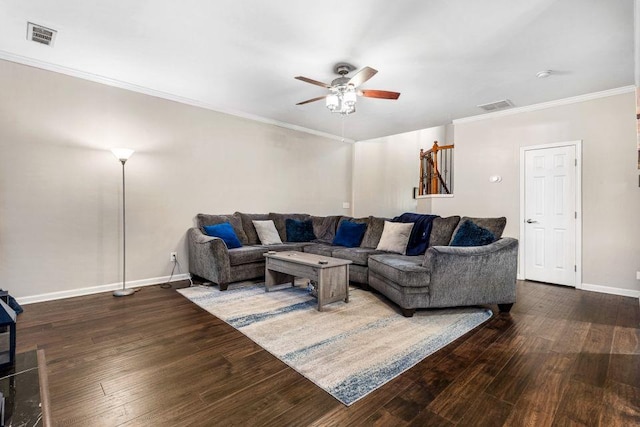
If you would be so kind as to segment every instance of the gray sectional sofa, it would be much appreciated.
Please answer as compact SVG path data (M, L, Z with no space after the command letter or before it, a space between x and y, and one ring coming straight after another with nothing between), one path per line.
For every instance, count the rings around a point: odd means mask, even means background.
M376 250L382 234L385 218L369 217L356 219L338 216L318 217L305 214L249 214L237 212L229 215L217 215L197 214L195 227L188 230L189 268L191 274L219 285L221 290L226 290L229 283L263 277L265 265L263 254L270 250L281 251L295 250L350 260L349 281L367 289L372 288L384 295L399 306L404 316L412 316L416 308L449 307L497 303L501 311L508 312L517 297L515 292L518 241L512 238L500 238L506 223L506 218L470 218L457 216L434 219L428 248L424 255L410 256ZM465 247L452 247L448 246L458 227L467 219L492 232L499 240L485 246ZM360 247L350 248L331 245L340 223L347 219L368 224ZM311 220L316 239L309 242L288 242L285 224L287 219ZM202 227L229 221L243 247L228 249L223 240L205 234ZM284 244L261 245L252 220L272 220Z

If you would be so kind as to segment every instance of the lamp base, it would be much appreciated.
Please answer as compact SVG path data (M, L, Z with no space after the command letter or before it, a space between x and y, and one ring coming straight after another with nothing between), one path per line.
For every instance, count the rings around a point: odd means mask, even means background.
M113 292L114 297L115 296L118 297L131 295L135 293L135 290L133 289L120 289Z

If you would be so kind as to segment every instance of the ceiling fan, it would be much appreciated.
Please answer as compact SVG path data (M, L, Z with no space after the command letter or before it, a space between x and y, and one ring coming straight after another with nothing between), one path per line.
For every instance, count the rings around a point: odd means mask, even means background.
M327 108L331 111L345 115L355 112L355 107L357 100L357 96L385 99L397 100L401 93L378 90L372 90L356 89L361 85L374 76L378 71L370 67L365 67L350 78L346 76L356 68L348 63L337 63L334 68L334 72L341 75L329 84L301 76L294 77L302 81L329 89L330 93L327 95L321 96L297 103L296 105L301 105L325 99Z

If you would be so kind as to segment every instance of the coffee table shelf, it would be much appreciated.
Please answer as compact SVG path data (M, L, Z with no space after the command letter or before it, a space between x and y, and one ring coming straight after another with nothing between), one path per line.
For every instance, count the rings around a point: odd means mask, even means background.
M287 283L294 283L295 277L311 279L317 283L318 311L322 311L326 304L342 300L347 303L349 302L349 288L348 284L349 272L349 265L351 261L318 255L294 251L285 251L281 252L269 252L264 255L266 259L265 268L265 289L268 293L274 286Z

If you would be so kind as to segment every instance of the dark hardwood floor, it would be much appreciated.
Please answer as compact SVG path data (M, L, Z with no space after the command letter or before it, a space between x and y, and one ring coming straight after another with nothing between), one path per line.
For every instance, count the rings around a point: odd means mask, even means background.
M109 293L28 305L18 321L18 352L44 348L48 366L52 416L56 426L113 426L126 425L173 426L258 425L281 426L329 425L496 426L625 426L640 425L640 313L638 299L589 292L522 281L518 285L518 300L509 315L498 315L348 408L228 325L200 309L172 289L145 287L132 297L115 298Z

